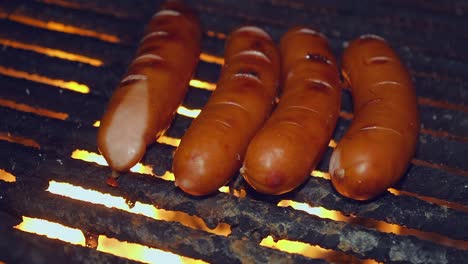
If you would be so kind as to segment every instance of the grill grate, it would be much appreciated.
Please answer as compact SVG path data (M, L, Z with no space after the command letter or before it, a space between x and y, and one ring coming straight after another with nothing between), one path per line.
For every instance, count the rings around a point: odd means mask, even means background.
M457 30L457 26L467 22L468 5L461 3L443 3L436 1L366 1L357 7L346 1L287 1L283 0L229 1L212 0L188 1L198 11L206 32L202 45L204 54L222 57L225 35L240 24L254 24L266 28L276 40L292 25L303 24L315 27L329 36L338 56L344 42L361 34L372 32L382 35L394 46L407 64L414 78L421 116L422 128L417 153L405 177L395 188L400 194L388 192L375 200L364 203L343 199L332 189L329 180L313 176L298 191L279 197L262 196L251 191L242 180L235 181L231 187L241 189L247 188L247 196L242 198L228 193L220 193L203 199L187 197L169 181L136 173L125 173L119 180L120 187L116 189L104 184L110 169L99 165L70 158L76 148L96 153L96 128L92 125L101 117L108 99L131 58L142 33L143 27L161 1L146 1L38 0L34 1L5 1L0 4L0 104L0 139L26 138L36 143L37 147L27 147L14 142L0 141L0 168L16 176L15 183L0 182L0 231L6 235L0 238L0 260L16 262L20 260L49 263L56 251L58 259L74 255L74 262L127 262L131 261L91 249L72 245L21 232L11 227L19 223L22 215L50 220L94 234L100 234L163 249L179 254L211 262L308 262L321 263L325 261L259 246L260 241L270 234L276 239L300 241L338 252L339 261L347 262L358 258L389 262L406 261L416 263L462 263L468 255L468 162L464 154L468 148L468 54L466 50L468 35ZM126 198L129 202L140 201L166 210L179 211L199 217L212 229L222 223L228 224L232 232L228 237L190 228L179 223L153 219L55 195L45 191L51 180L75 185ZM164 143L157 143L150 147L141 163L153 165L153 172L159 176L171 170L172 156L175 147ZM351 217L344 222L317 217L290 207L276 206L283 199L326 208ZM194 83L182 104L188 109L201 109L212 93ZM352 109L350 93L344 90L341 116L334 137L338 142L350 123ZM37 47L59 50L92 58L103 62L101 66L49 56L37 51ZM194 78L209 83L216 83L221 65L201 60ZM193 119L179 113L165 136L180 138ZM372 220L400 225L407 232L400 235L383 232L371 225ZM77 83L89 88L89 94L56 88L57 80ZM317 170L326 172L331 147Z

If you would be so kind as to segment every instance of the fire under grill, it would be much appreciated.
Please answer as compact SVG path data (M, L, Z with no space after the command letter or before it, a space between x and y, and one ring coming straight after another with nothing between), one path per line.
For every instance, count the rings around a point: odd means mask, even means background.
M100 162L96 145L97 125L109 98L132 57L147 22L162 1L136 0L99 1L91 0L50 0L22 1L0 1L0 179L0 262L13 263L97 262L120 263L149 260L135 258L136 252L118 258L118 253L101 250L101 236L138 244L213 263L286 262L294 263L361 262L465 263L468 258L468 66L468 33L462 30L468 23L468 4L455 1L360 1L358 5L349 1L224 0L186 1L197 10L205 30L201 59L188 93L171 127L164 136L148 149L139 169L121 176L118 189L105 184L110 170ZM221 67L225 37L234 27L250 23L265 28L277 40L291 26L304 23L327 34L338 57L345 42L365 33L379 34L388 40L408 65L416 86L422 126L417 152L403 180L381 197L369 202L355 202L339 196L333 189L325 173L334 142L338 141L352 120L352 106L349 91L343 91L342 110L333 141L321 164L302 187L292 193L278 197L258 195L239 177L215 195L202 198L189 197L175 187L170 178L172 155L182 135L208 99L215 86ZM80 230L86 247L24 231L27 220L42 219ZM107 200L120 198L123 210L103 205ZM79 199L72 195L82 189L95 191L87 192ZM153 209L149 214L136 210L142 205Z

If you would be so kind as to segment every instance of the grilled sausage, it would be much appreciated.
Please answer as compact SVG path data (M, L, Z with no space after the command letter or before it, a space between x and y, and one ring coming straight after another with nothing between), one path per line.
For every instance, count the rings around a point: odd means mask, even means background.
M289 30L282 38L280 44L282 68L283 89L278 106L263 127L255 136L249 145L241 172L246 181L255 189L260 192L270 194L280 194L291 191L305 181L320 160L331 138L339 114L341 95L339 76L336 60L324 36L310 29L303 27L297 27Z
M237 29L228 37L225 52L225 61L217 87L197 118L193 122L182 138L179 146L175 153L173 164L173 172L175 176L175 183L185 192L196 196L209 194L214 192L231 178L241 165L248 143L270 114L277 91L280 66L278 52L274 42L266 32L258 28L249 26Z
M199 23L195 15L188 7L177 1L171 1L163 5L161 10L154 15L147 27L136 53L136 57L130 65L127 72L114 93L103 116L98 134L98 148L114 171L127 171L141 159L145 152L147 145L151 144L167 129L171 122L188 89L188 85L197 64L200 52L201 32Z
M414 153L419 131L419 120L417 106L417 99L410 75L393 49L382 38L372 35L367 35L354 40L345 50L343 56L343 73L350 86L353 98L354 110L354 120L344 136L338 144L331 157L329 169L333 185L339 193L347 197L359 200L371 199L384 191L402 177Z

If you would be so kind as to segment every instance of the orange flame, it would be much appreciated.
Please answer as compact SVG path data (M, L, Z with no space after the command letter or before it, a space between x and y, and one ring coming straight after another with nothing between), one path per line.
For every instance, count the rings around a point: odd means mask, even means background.
M15 136L9 133L0 132L0 140L4 140L9 142L16 143L29 147L33 147L34 148L39 149L40 147L39 143L31 139L17 136Z
M130 259L147 263L154 263L155 260L171 260L171 263L206 263L202 261L180 256L176 254L153 248L134 243L124 242L101 235L98 238L98 243L97 250L103 252ZM72 244L82 246L86 246L86 240L81 230L68 227L61 224L52 222L45 220L23 216L23 222L13 228L26 232L45 236L53 239L57 239Z
M25 72L16 70L15 69L7 68L0 66L0 73L12 77L25 79L36 82L54 86L61 88L66 89L85 94L90 92L90 88L88 86L72 81L65 81L61 80L53 79L35 74Z
M226 34L218 32L211 31L207 31L208 32L206 34L210 37L215 37L222 40L226 39L227 35L226 37Z
M330 180L331 178L330 174L328 172L324 172L316 170L314 170L311 172L311 176L318 177Z
M171 137L163 135L156 139L158 140L155 140L159 143L165 144L168 145L175 147L178 147L180 143L181 139Z
M212 55L205 53L201 53L200 55L200 59L203 61L210 63L216 63L214 64L224 65L224 59L220 57Z
M57 239L73 244L78 245L85 246L85 239L83 233L78 229L71 228L57 223L50 222L50 221L23 216L23 222L13 228L26 232L33 233L46 236L50 238Z
M6 39L0 38L0 44L3 45L21 49L28 50L47 55L48 56L55 57L72 61L82 62L88 64L95 66L100 66L104 63L100 60L96 59L85 56L72 53L60 50L29 44L18 42Z
M19 103L9 100L0 98L0 105L6 107L14 109L20 111L24 112L33 113L37 115L43 116L56 119L65 120L70 116L66 113L58 112L50 110L44 108L34 107L24 104Z
M290 253L294 253L303 255L307 257L314 258L322 258L324 255L335 252L333 250L329 250L322 248L318 246L314 246L307 243L300 242L296 241L284 240L279 240L275 242L272 236L268 236L261 241L260 245L266 247L276 249Z
M230 229L229 225L223 224L218 225L215 229L211 230L205 224L202 219L187 214L182 212L167 211L162 209L158 209L154 206L136 201L131 208L123 197L119 197L108 194L101 193L97 191L87 189L67 183L51 181L47 190L51 193L86 202L103 205L109 208L116 208L130 213L143 215L155 219L162 219L168 221L175 221L192 228L204 230L204 231L226 236L230 233Z
M202 81L201 80L193 79L190 82L190 86L192 86L196 88L203 89L207 90L212 91L216 89L216 84Z
M312 215L318 216L322 218L332 219L333 220L340 221L346 219L343 217L341 217L341 213L334 211L328 210L322 207L312 207L309 205L305 203L301 203L290 200L282 200L276 205L282 207L287 207L289 206L297 210L300 210L308 213Z
M0 169L0 180L7 182L14 183L12 182L16 182L16 177L12 174L2 169Z
M32 18L19 15L11 14L7 17L11 20L23 24L46 29L54 31L62 32L84 36L96 38L107 42L116 43L120 42L120 40L117 36L103 33L87 29L80 28L51 21L47 22Z
M149 247L134 243L127 242L123 242L116 239L110 238L105 237L107 236L100 235L98 239L98 246L97 250L137 261L140 261L146 263L188 263L201 264L206 262L189 258L165 251Z

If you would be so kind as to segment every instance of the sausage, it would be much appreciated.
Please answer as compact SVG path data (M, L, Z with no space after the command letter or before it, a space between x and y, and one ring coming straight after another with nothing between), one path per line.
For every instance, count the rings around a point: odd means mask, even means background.
M271 112L277 92L280 72L279 54L276 45L268 34L260 28L250 26L246 26L233 31L227 39L225 51L225 63L222 69L217 87L197 118L193 122L182 138L180 144L175 153L173 163L173 171L175 178L175 184L188 194L199 196L212 193L225 184L240 168L248 143L267 118Z
M405 171L415 151L420 126L417 105L417 99L410 75L396 53L382 38L371 35L365 35L351 42L344 52L343 57L343 75L350 86L353 99L354 118L350 126L332 154L329 167L332 182L337 191L347 197L357 200L367 200L377 196L399 180Z
M111 168L115 171L127 171L141 159L145 152L147 146L155 141L169 126L188 89L188 85L198 62L200 52L201 32L200 25L193 11L179 1L169 1L153 16L137 49L136 56L111 98L101 122L98 134L97 144L99 149Z
M241 172L246 181L259 192L278 195L291 191L305 181L320 160L330 141L339 113L341 98L341 91L338 67L334 56L325 37L321 34L311 29L304 27L296 27L289 30L282 38L280 44L283 89L279 103L271 116L262 128L255 136L249 144Z

